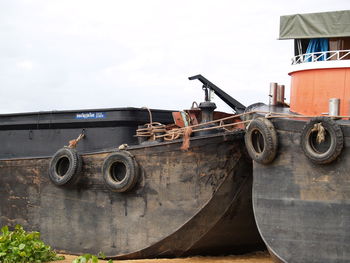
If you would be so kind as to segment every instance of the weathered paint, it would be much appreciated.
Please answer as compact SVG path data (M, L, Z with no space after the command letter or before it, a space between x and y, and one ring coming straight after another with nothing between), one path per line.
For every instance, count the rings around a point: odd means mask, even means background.
M138 146L127 148L142 169L141 177L135 188L127 193L116 193L107 189L102 178L101 169L103 161L109 152L83 155L83 173L78 184L70 187L57 187L50 182L48 175L49 158L0 161L1 198L0 203L0 224L14 225L20 223L27 229L40 231L44 240L54 248L65 253L97 253L102 250L109 257L134 258L169 256L179 256L197 253L203 254L236 253L262 248L262 243L256 228L253 216L251 202L251 182L252 176L251 163L245 155L241 132L214 135L192 138L190 148L187 152L180 151L181 141L157 143L146 146Z
M281 262L349 262L350 254L350 161L350 133L349 126L341 125L345 138L344 149L338 158L330 164L320 165L312 163L304 154L300 145L300 131L306 121L286 120L279 119L273 121L278 133L279 148L277 157L271 164L263 165L254 162L253 203L256 221L261 235L269 249ZM340 121L341 124L346 124L346 121Z

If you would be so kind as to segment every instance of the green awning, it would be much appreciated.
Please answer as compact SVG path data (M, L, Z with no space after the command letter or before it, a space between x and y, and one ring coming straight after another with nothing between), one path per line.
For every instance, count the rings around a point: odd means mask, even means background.
M280 34L279 39L292 39L315 38L347 37L350 37L350 10L345 10L343 11L326 12L320 13L300 14L284 16L280 16Z

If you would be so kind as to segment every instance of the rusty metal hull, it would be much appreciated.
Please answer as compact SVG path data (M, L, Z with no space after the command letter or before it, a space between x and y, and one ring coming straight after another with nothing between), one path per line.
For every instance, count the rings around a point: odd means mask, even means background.
M103 252L109 257L130 258L170 257L197 254L241 253L262 248L263 244L256 227L251 203L252 165L244 153L242 133L238 132L196 137L192 138L189 150L185 152L180 150L181 141L157 143L152 145L131 147L127 150L134 156L141 170L141 177L134 189L126 193L111 192L104 184L101 171L103 161L110 152L83 154L83 173L77 185L70 187L57 187L50 182L48 174L49 158L39 158L8 160L0 160L0 225L9 225L22 224L26 229L40 231L44 240L54 248L61 252L74 254Z
M304 154L300 145L300 132L306 121L286 120L273 120L274 125L277 130L279 147L277 157L271 164L263 165L254 162L253 203L255 216L259 231L271 253L277 262L349 262L350 254L350 142L350 131L349 126L343 125L350 122L340 122L345 141L343 150L338 158L330 164L321 165L312 163Z

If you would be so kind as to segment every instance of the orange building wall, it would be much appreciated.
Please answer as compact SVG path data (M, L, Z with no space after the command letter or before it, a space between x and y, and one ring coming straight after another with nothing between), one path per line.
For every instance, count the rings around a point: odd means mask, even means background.
M329 68L327 69L315 69L298 71L290 73L291 77L291 88L290 109L294 112L305 115L312 115L317 116L323 113L328 113L329 109L329 98L340 98L340 115L350 115L350 68Z

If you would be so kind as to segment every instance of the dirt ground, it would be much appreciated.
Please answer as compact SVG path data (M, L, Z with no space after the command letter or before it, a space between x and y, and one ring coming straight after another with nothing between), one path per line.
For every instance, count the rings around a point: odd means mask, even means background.
M113 262L126 263L183 263L181 262L188 263L274 263L267 252L258 252L256 253L241 255L237 255L217 257L190 257L186 258L164 259L154 259L132 260L113 260ZM51 263L71 263L78 256L67 255L63 255L65 256L65 260L57 261ZM100 263L108 261L103 260L99 260Z

